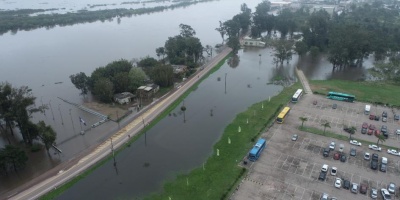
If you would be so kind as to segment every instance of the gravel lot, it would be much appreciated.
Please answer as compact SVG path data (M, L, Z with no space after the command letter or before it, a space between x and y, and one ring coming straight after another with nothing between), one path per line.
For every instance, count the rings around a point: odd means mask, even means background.
M371 112L381 115L384 110L388 112L388 122L368 120L368 115L364 115L365 103L349 103L330 100L320 96L307 94L296 104L290 104L291 111L283 124L275 124L260 137L267 138L268 143L260 158L255 163L251 162L246 165L249 170L248 176L244 178L231 198L236 200L253 199L320 199L322 193L327 193L331 197L335 196L339 199L348 200L352 199L357 200L370 199L370 188L387 188L388 183L393 182L397 185L396 194L392 195L392 199L399 199L400 156L389 155L384 147L381 152L368 149L368 145L356 146L352 145L347 141L342 141L297 130L301 123L299 116L309 118L305 125L323 129L321 125L323 119L330 122L331 127L326 130L348 136L349 134L343 131L343 126L357 126L357 133L353 137L374 142L378 141L375 136L360 134L362 122L373 123L379 130L382 124L387 125L390 135L384 144L399 148L400 138L394 134L394 130L400 128L400 123L393 120L393 113L391 109L383 107L372 106ZM344 188L338 189L334 187L334 180L337 176L356 184L364 183L369 185L367 194L354 194ZM387 173L370 169L370 162L363 158L364 152L375 153L379 154L379 164L383 155L389 159ZM344 152L348 158L346 162L342 162L333 159L333 151L328 158L322 156L323 148L327 148L331 141L337 142L335 152L337 152L339 144L344 144ZM334 176L328 174L325 181L317 180L323 164L329 164L329 171L332 166L338 167L338 174ZM354 157L349 156L350 147L356 148L358 154ZM297 142L291 140L292 134L299 134ZM337 104L337 109L332 109L332 104ZM378 200L383 198L378 190ZM312 105L314 100L318 101L317 105ZM393 112L400 113L399 109Z

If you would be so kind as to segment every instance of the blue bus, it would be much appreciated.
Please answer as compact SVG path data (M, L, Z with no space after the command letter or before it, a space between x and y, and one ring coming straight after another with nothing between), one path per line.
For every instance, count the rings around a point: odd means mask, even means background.
M261 153L265 147L266 145L266 140L264 139L259 139L255 145L254 146L249 153L248 158L249 160L254 162L255 161L258 159Z

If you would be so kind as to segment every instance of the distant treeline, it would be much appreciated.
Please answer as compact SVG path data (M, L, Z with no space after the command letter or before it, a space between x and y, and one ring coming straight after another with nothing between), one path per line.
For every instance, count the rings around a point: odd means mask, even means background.
M187 1L168 6L160 6L149 8L127 9L122 8L118 9L102 10L93 11L81 10L76 13L56 14L42 14L34 16L29 16L32 14L52 10L58 10L56 9L28 9L9 11L0 11L0 35L10 31L15 33L19 30L25 30L27 31L43 27L50 28L57 26L66 26L81 23L110 20L116 17L128 17L156 12L161 12L165 10L189 6L197 3L213 1L214 0L198 0L196 1Z

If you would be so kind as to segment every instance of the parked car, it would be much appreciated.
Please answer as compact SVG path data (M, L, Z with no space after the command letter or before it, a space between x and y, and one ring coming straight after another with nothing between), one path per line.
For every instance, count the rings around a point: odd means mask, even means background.
M329 148L324 148L323 152L323 156L326 157L330 156L329 155L329 151L330 152Z
M331 150L334 150L335 148L335 144L336 146L335 142L332 141L329 146L330 151Z
M344 149L344 144L339 144L339 152L341 152L342 153Z
M335 160L339 160L340 158L340 153L336 152L335 154L334 152L333 159Z
M351 192L357 194L358 192L358 184L356 183L352 183L351 190Z
M325 193L324 192L321 196L320 200L328 200L329 196L329 195Z
M371 188L370 195L370 196L372 199L376 199L378 194L378 192L376 188Z
M400 152L396 151L398 150L392 149L388 149L387 152L388 153L393 155L400 156Z
M296 135L295 133L292 137L292 141L297 141L298 137L297 133Z
M372 160L370 164L370 168L374 170L377 170L378 166L378 161Z
M374 126L376 125L370 124L369 127L370 130L375 130L376 127Z
M327 172L321 171L318 179L322 181L325 181Z
M380 130L376 129L375 131L374 129L374 134L377 136L381 134Z
M343 130L348 133L352 133L353 131L348 127L344 127Z
M387 168L387 164L383 163L381 163L380 166L380 171L382 172L386 172Z
M363 183L361 184L360 185L360 193L362 194L366 194L368 189L368 185Z
M368 129L366 128L361 128L361 132L362 134L366 134L368 131Z
M331 170L331 174L332 176L336 176L337 172L337 168L336 167L332 167Z
M368 123L364 122L363 121L362 128L368 128Z
M379 160L379 155L374 153L372 155L372 160L377 161Z
M369 149L376 150L377 151L381 151L381 147L380 147L376 145L369 145Z
M344 180L343 183L343 188L349 190L350 188L350 181L346 180Z
M395 193L396 186L395 183L391 182L390 182L387 189L389 192L390 193Z
M388 190L384 188L382 188L381 191L382 196L384 200L391 200L391 196Z
M382 133L383 136L387 139L389 136L387 132Z
M387 111L383 111L382 116L383 117L387 117Z
M376 115L375 117L375 121L379 121L380 119L380 117Z
M330 167L326 164L323 164L322 168L321 169L322 172L327 172L329 168Z
M394 120L398 120L396 121L400 120L400 115L398 114L394 114Z
M337 188L341 188L342 186L342 180L340 178L336 178L335 181L334 186Z
M342 162L346 162L347 157L346 156L345 154L341 154L340 161Z
M332 109L336 109L337 108L337 104L333 104L332 107Z
M368 129L367 133L368 135L372 135L374 131L370 129Z
M356 149L355 148L351 148L350 152L350 156L356 156Z
M370 153L369 152L365 152L364 155L364 159L366 160L370 160Z
M382 133L386 133L387 131L387 126L386 125L382 125L381 130Z
M357 146L361 146L362 145L360 141L359 143L357 140L350 140L350 144L356 145Z
M370 120L374 120L375 119L375 115L371 114L370 113L369 118Z
M400 129L397 129L395 132L395 134L400 135Z
M387 122L387 117L382 117L382 122Z

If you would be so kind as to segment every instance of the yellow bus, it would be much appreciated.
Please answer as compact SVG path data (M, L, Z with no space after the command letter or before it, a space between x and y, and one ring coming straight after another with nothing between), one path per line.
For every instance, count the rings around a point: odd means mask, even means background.
M289 112L290 111L290 107L284 107L283 109L278 116L276 120L278 124L279 123L283 123L285 118Z

